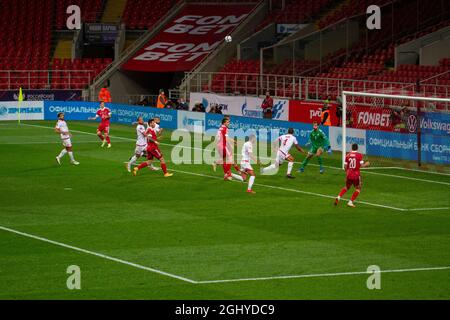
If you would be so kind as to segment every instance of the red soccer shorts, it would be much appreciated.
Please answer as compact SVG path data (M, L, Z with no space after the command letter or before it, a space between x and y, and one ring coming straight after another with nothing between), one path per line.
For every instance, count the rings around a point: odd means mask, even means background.
M155 147L151 148L148 148L147 151L147 159L149 160L153 160L153 158L155 158L159 160L162 158L162 154L158 147L155 148Z
M361 178L360 176L358 177L347 177L346 180L346 188L349 189L353 186L356 188L360 189L361 187Z
M109 124L100 124L98 127L97 131L101 132L104 133L102 132L109 134Z

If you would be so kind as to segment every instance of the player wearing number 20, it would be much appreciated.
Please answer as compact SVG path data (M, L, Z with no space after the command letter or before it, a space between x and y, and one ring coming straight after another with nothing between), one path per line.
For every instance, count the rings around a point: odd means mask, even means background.
M337 205L341 198L351 187L353 185L356 189L347 205L351 207L355 207L353 202L359 194L361 190L361 181L360 168L367 167L371 164L363 161L363 156L361 153L357 152L358 148L358 144L352 144L352 151L347 154L345 160L344 166L346 173L346 185L340 192L338 196L335 200L335 205Z

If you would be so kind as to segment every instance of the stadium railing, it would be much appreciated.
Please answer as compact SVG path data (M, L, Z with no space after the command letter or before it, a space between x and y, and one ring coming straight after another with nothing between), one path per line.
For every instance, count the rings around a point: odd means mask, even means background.
M450 97L450 85L446 85L427 83L422 84L403 82L392 82L354 79L307 77L280 75L261 75L253 73L226 73L204 72L196 72L190 74L185 93L180 91L180 95L187 98L189 92L211 92L221 94L230 94L256 96L263 95L269 90L274 97L313 100L318 100L325 99L330 95L333 101L338 97L343 90L353 91L374 92L392 92L404 90L408 88L412 91L425 96Z
M86 89L93 78L96 70L0 70L0 90L16 90L20 87L24 89Z

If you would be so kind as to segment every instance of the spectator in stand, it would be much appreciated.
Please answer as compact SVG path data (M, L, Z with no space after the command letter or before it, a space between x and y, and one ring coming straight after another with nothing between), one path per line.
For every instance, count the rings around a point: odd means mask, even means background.
M189 105L185 102L183 98L181 98L177 100L177 105L176 109L179 110L189 110Z
M326 126L331 126L331 120L329 107L327 103L326 102L322 108L321 119L321 125Z
M266 96L262 103L261 107L263 110L263 118L268 119L272 119L272 118L273 98L270 96L270 92L268 91L266 92Z
M157 99L157 108L165 108L168 101L167 96L166 98L165 93L163 89L160 89L159 91L159 95Z
M194 112L205 112L205 108L201 102L196 102L192 110Z
M209 112L209 113L222 114L222 107L220 107L220 106L216 104L212 104L210 109Z
M98 95L98 98L99 102L103 102L108 103L112 102L111 94L109 90L108 89L110 83L108 79L107 81L101 89Z

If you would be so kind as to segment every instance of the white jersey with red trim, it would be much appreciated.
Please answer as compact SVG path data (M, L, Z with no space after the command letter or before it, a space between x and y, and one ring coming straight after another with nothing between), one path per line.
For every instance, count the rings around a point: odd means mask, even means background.
M145 134L146 133L146 129L144 125L138 124L136 128L137 138L136 145L139 146L146 146L147 144L147 138Z
M62 140L70 138L69 131L67 123L63 120L58 120L55 127L56 128L60 130L60 136Z
M296 137L291 134L285 134L287 135L283 135L278 138L279 142L280 142L279 151L283 153L285 156L289 154L289 152L293 145L298 145L298 141L297 141Z
M253 152L253 146L251 142L250 141L246 141L248 142L245 142L242 148L242 154L241 152L242 157L241 160L244 161L250 161L251 159L251 155Z

